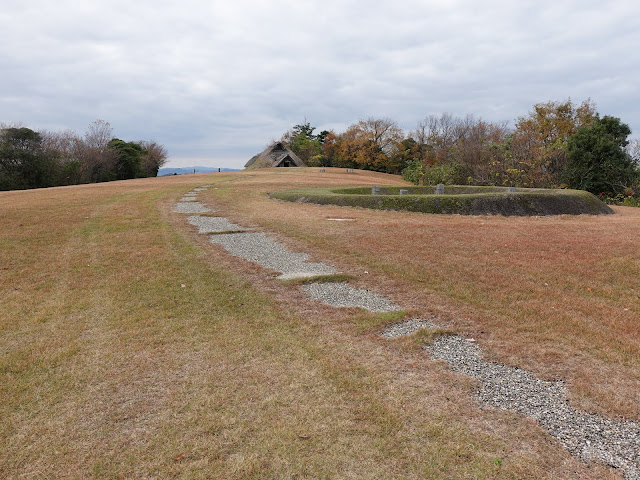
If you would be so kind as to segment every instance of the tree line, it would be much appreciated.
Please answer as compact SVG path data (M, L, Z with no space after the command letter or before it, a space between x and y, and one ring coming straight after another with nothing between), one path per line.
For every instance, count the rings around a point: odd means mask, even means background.
M356 168L399 174L416 184L464 184L548 188L576 188L613 198L640 197L640 142L629 142L630 128L618 118L599 115L590 99L577 105L570 100L537 103L528 114L517 119L514 128L509 128L506 122L489 122L471 115L460 117L449 114L431 115L418 122L415 129L406 134L393 120L386 118L369 118L350 125L344 132L324 131L314 135L315 129L306 120L285 133L281 139L309 166Z
M89 125L85 134L81 136L70 130L61 132L35 131L26 127L0 125L0 190L14 190L80 184L156 176L159 169L167 160L167 150L155 141L128 142L114 137L110 124L102 120L96 120Z

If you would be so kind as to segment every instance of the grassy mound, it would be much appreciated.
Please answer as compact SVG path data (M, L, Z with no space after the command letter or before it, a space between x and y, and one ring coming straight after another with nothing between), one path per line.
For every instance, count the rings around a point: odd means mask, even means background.
M485 215L523 216L573 214L609 214L614 212L592 194L584 191L560 189L556 190L540 189L518 189L513 193L502 187L446 186L444 194L434 195L435 188L431 186L408 187L390 186L381 186L379 195L371 195L371 187L366 187L286 190L271 193L271 197L287 201L361 207L374 209L397 210L437 214ZM400 195L400 189L408 190L406 195Z

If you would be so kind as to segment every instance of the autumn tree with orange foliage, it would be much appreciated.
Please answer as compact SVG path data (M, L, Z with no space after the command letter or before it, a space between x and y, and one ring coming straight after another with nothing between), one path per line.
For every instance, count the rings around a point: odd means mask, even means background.
M581 126L588 125L592 123L596 117L596 105L589 99L576 106L569 98L566 102L551 101L534 105L534 109L527 115L517 119L516 127L512 135L507 139L505 153L505 161L512 163L520 171L522 186L533 187L547 187L560 185L562 176L567 168L567 147L569 138L573 136Z
M335 153L336 163L341 166L350 165L369 170L388 171L396 170L398 168L391 168L394 158L400 149L400 145L404 138L404 134L394 121L387 118L370 118L366 120L361 120L357 123L350 126L340 138L335 140L337 147Z

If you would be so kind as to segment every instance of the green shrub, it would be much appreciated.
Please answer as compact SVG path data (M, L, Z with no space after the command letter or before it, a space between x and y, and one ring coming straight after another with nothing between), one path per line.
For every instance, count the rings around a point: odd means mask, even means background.
M618 205L636 207L640 207L640 195L636 194L635 191L631 189L627 189L624 193L620 193L616 194L612 192L602 192L598 194L598 198L604 203L608 205Z
M402 172L402 176L404 180L417 185L420 183L424 175L424 170L422 162L419 159L409 161L406 168Z
M407 167L402 171L403 179L417 185L421 184L430 185L444 184L445 185L451 185L462 182L465 176L465 169L462 165L455 163L442 163L430 166L424 166L420 160L414 160L409 162Z

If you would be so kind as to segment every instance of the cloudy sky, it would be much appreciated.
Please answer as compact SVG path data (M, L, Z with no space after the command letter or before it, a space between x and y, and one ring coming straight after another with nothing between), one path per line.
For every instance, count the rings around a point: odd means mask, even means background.
M424 116L446 112L511 122L530 111L535 103L571 98L576 103L591 97L602 115L614 115L630 125L636 139L640 133L640 2L628 0L478 1L468 0L325 0L321 1L245 0L92 0L3 0L0 18L0 122L22 124L36 130L74 130L82 134L90 122L99 118L110 122L116 136L125 140L155 140L169 149L169 166L203 165L240 168L254 154L294 125L306 120L319 129L343 130L350 124L369 117L391 117L408 133Z

